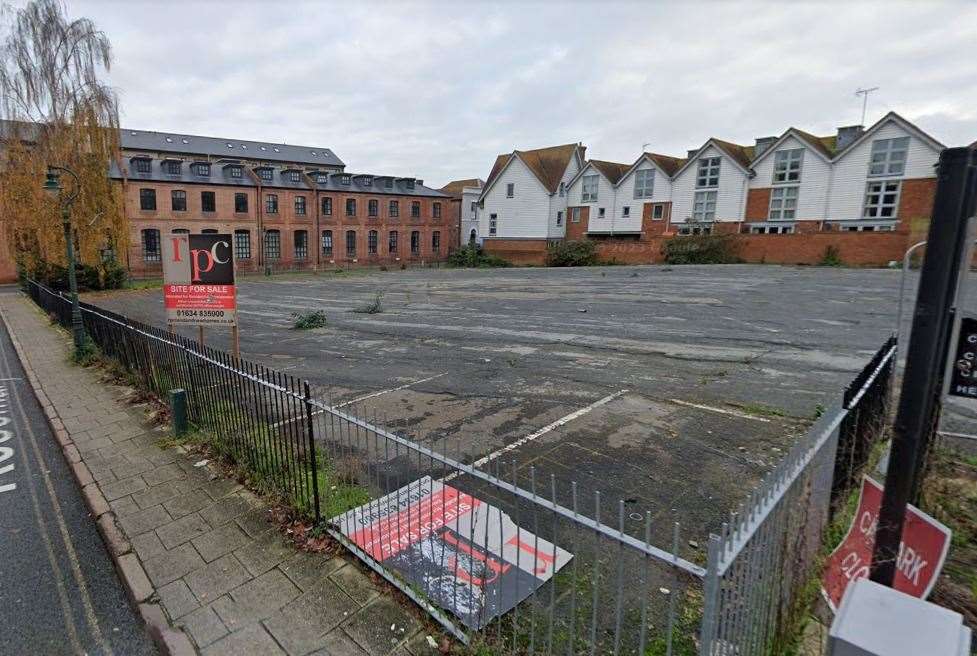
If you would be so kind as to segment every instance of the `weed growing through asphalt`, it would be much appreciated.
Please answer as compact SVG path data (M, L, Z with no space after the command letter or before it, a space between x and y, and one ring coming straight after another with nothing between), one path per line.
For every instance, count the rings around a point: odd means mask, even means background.
M364 306L359 307L351 310L356 313L373 314L383 313L383 308L382 304L383 292L381 291L377 291L372 302Z
M292 328L298 330L306 330L324 327L327 325L327 318L325 314L322 310L315 310L302 313L292 313L293 323Z

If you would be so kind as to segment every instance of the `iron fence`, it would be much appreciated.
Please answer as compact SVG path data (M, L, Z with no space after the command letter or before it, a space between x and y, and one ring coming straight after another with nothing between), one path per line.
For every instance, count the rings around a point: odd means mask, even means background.
M841 498L854 483L883 427L895 342L888 340L846 392L843 403L829 410L708 542L706 561L700 561L677 520L634 510L622 499L609 499L596 492L581 493L574 482L539 473L535 467L502 457L477 461L443 438L424 442L411 436L409 426L367 409L362 400L340 401L331 391L82 302L84 326L94 343L140 386L162 396L175 386L187 390L190 420L207 431L213 446L265 486L320 523L334 538L423 608L461 642L499 654L608 654L663 655L776 653L789 631L804 589L814 573L833 499ZM68 297L29 281L26 289L37 304L64 325L71 325ZM502 553L513 543L516 571L549 574L535 582L516 580L514 589L504 588L491 552ZM443 519L458 514L461 502L482 507L481 521L454 525ZM435 532L445 539L410 558L398 556L401 545L426 544ZM441 496L439 511L421 503L421 491L451 489L453 497ZM418 561L426 561L439 575L417 576ZM511 519L515 537L506 542L502 526ZM573 556L557 572L558 550ZM644 529L638 534L632 529L636 516Z
M846 498L859 481L870 452L884 434L896 343L893 337L886 341L844 394L843 401L828 410L748 498L745 503L724 522L720 533L709 536L707 571L704 582L705 596L699 653L703 656L743 656L784 653L811 601L812 582L818 575L824 552L824 535L836 504L831 501Z

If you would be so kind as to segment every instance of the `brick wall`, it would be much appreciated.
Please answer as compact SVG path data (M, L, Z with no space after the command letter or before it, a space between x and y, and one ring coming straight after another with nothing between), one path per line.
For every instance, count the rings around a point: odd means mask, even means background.
M672 206L672 202L658 203L644 202L642 208L642 230L646 236L658 236L664 234L668 228L671 216ZM653 210L656 204L663 207L661 219L653 219Z
M900 229L912 229L913 224L918 224L921 219L927 223L932 214L937 182L936 178L926 178L922 179L909 179L903 180L900 194L898 215Z
M547 248L547 239L498 239L486 238L483 242L483 250L487 253L501 257L516 265L541 265L545 264Z
M747 200L745 212L745 218L749 221L766 221L769 215L769 208L771 192L771 188L753 188L748 190Z
M587 238L585 234L589 228L589 216L590 206L579 206L580 216L579 223L572 220L573 208L568 207L567 212L567 218L565 239L577 241Z

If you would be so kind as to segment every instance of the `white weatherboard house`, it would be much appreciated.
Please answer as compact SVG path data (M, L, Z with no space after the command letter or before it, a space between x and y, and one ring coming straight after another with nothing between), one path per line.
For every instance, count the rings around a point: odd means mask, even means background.
M910 211L928 216L924 200L932 198L938 157L945 146L893 111L868 128L845 125L833 135L819 137L791 127L778 137L760 137L749 147L713 138L681 158L643 152L631 166L598 160L584 161L584 148L575 144L531 151L518 151L498 157L480 199L479 234L488 239L558 239L566 236L566 225L587 216L587 236L620 236L669 233L708 233L719 223L741 223L743 232L783 235L797 231L798 222L816 222L805 231L892 231Z
M585 148L578 143L524 151L518 150L498 156L479 199L478 231L484 240L539 240L544 246L547 240L564 238L565 232L565 215L567 206L566 189L570 181L584 165Z
M459 223L459 246L463 247L470 243L482 244L482 240L478 224L478 200L485 183L481 178L467 179L451 181L439 190L450 195L459 201L458 219Z

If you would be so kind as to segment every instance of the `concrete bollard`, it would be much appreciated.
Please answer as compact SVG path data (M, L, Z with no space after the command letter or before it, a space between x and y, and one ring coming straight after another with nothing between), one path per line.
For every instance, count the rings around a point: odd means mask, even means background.
M177 388L169 391L169 396L172 418L172 428L174 437L179 437L185 435L188 430L187 405L187 396L185 390Z

